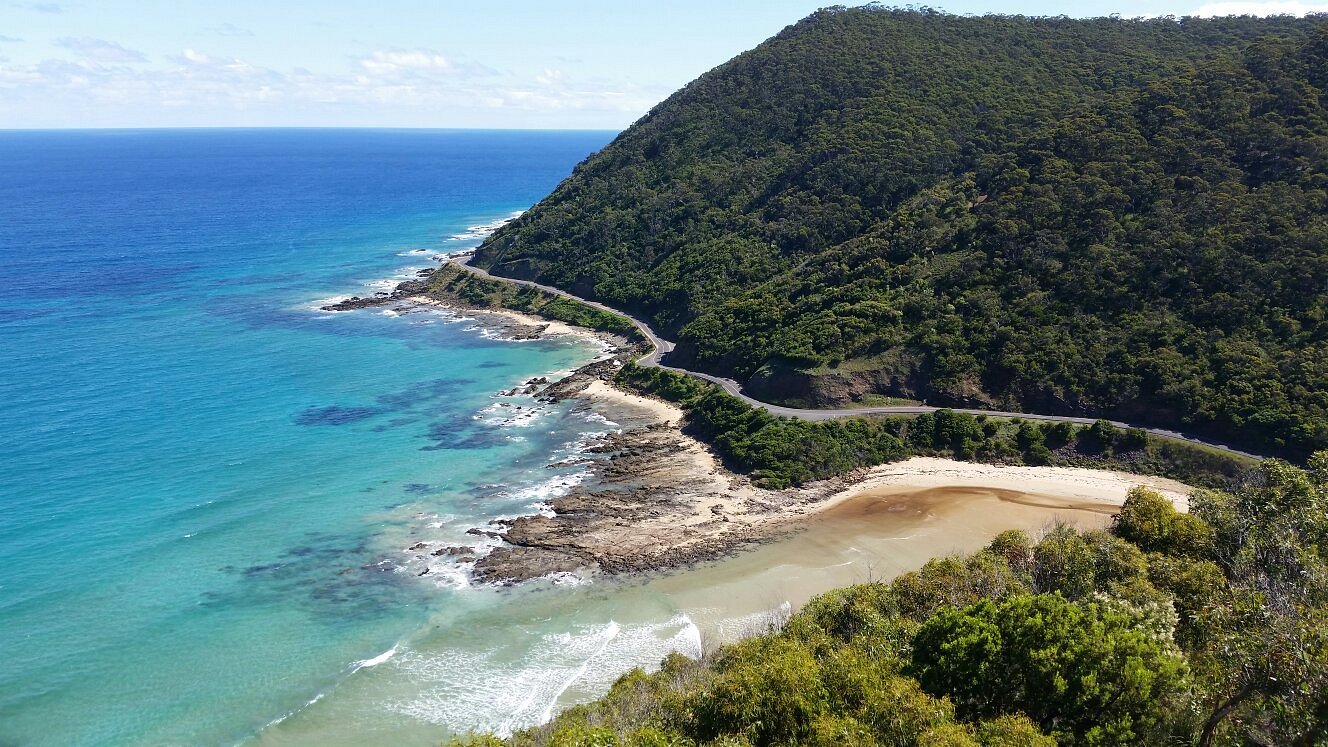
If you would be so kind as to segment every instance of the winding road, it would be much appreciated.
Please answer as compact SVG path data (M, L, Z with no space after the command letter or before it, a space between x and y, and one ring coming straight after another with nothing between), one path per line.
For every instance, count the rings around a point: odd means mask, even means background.
M810 421L819 421L867 415L912 415L930 413L942 409L973 415L1080 424L1094 424L1095 418L957 408L944 408L922 405L885 406L844 409L809 409L785 407L757 400L744 393L739 383L734 380L668 365L664 361L676 345L656 333L647 321L606 305L574 295L558 288L531 281L497 276L469 264L473 254L450 258L450 262L482 278L534 288L584 304L628 319L653 346L653 351L637 361L638 365L661 368L698 378L716 384L729 394L742 400L751 406L763 409L772 414ZM1171 430L1143 427L1144 431L1153 436L1201 445L1254 459L1264 457ZM1141 427L1120 421L1108 421L1119 428Z

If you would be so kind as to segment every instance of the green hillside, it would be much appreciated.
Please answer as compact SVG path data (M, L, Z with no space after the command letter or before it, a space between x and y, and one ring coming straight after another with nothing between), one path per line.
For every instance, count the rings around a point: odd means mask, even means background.
M983 17L866 8L823 10L688 85L579 167L552 195L482 245L475 262L497 274L535 279L650 316L679 339L675 362L737 377L763 399L816 407L882 393L944 404L1111 417L1210 433L1241 443L1299 456L1328 445L1328 31L1320 19L1088 20Z

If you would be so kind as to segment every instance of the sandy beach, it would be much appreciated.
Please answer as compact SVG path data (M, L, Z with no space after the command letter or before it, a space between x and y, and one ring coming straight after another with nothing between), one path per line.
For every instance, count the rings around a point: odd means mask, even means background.
M1098 528L1107 524L1132 487L1140 484L1157 490L1184 511L1191 487L1169 479L1102 470L1059 467L1004 466L917 457L789 490L767 490L726 469L707 446L680 431L683 413L676 405L621 390L609 383L616 365L610 360L597 363L550 387L577 399L623 427L590 448L601 457L593 464L594 477L583 486L551 502L549 515L518 518L501 527L506 543L476 565L480 579L495 582L521 581L554 572L627 572L676 569L710 561L756 545L778 545L785 552L815 555L811 550L829 532L839 536L922 533L931 539L905 547L883 548L877 565L893 574L921 564L934 555L978 549L1002 529L1019 528L1035 533L1057 521Z
M601 415L617 428L587 446L585 456L591 478L551 501L540 514L494 521L471 531L501 542L473 564L478 582L512 584L554 574L607 575L688 568L760 546L742 557L759 558L769 546L782 553L815 559L834 546L840 558L844 538L873 547L882 536L895 545L878 547L871 566L889 577L945 553L976 550L1005 528L1021 528L1033 533L1056 522L1105 527L1132 487L1140 484L1157 490L1185 511L1191 487L1168 479L1095 469L996 465L917 457L786 490L765 489L728 470L708 446L681 431L685 413L675 404L623 390L612 383L619 368L641 351L623 338L508 309L480 309L422 294L425 281L406 281L388 296L344 301L329 311L393 303L402 313L425 306L451 309L502 339L523 340L568 334L593 339L605 354L555 383L534 380L513 391L547 403L570 400ZM818 576L816 590L828 588ZM441 551L470 552L460 547Z
M1000 489L1031 495L1053 496L1070 501L1095 502L1118 506L1123 502L1129 489L1138 485L1146 486L1164 495L1181 510L1187 510L1189 493L1194 488L1172 479L1114 471L1065 467L1007 466L966 462L930 457L915 457L905 461L873 468L850 485L827 499L821 507L825 511L838 503L863 494L886 494L897 488L912 490L946 487L953 488L966 487Z

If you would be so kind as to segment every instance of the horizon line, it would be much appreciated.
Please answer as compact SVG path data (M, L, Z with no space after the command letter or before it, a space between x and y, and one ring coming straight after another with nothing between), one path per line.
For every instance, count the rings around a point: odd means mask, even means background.
M0 133L75 132L183 131L201 131L288 130L328 130L450 132L474 131L508 132L622 132L625 128L492 127L434 127L362 125L169 125L163 126L67 127L0 127Z

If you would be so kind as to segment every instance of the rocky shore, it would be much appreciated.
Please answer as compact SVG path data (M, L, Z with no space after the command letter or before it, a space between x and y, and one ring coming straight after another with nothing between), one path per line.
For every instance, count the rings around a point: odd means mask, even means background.
M1132 484L1150 484L1167 492L1180 504L1189 489L1177 483L1121 473L1050 467L1000 467L921 458L865 470L796 489L776 491L756 487L747 477L729 472L707 446L682 431L683 412L675 405L618 389L611 383L622 364L645 351L626 339L504 309L474 308L454 299L433 298L427 295L433 270L421 270L417 279L401 283L394 291L367 298L354 297L322 308L335 312L387 305L404 313L423 304L440 305L461 312L495 335L514 340L534 339L555 333L591 336L605 346L605 356L552 383L539 376L499 394L507 396L526 395L547 403L573 400L624 426L586 446L584 458L590 476L570 492L550 501L543 514L494 521L468 531L478 539L501 543L482 556L471 546L439 547L428 553L473 562L473 578L478 582L507 585L556 574L617 574L677 568L720 557L759 542L780 538L803 527L808 517L869 490L950 485L983 485L1018 491L1037 487L1041 493L1119 504Z
M634 424L590 443L586 449L591 475L580 487L549 502L549 513L492 522L490 531L498 532L504 543L474 564L477 581L507 584L562 572L615 574L675 568L715 558L749 544L782 535L793 527L793 522L843 486L842 480L829 481L809 489L774 491L757 488L746 477L729 472L705 445L681 431L682 412L672 405L618 390L609 383L621 361L616 357L588 365L548 387L538 396L548 401L575 397L587 407L605 411Z
M438 268L425 268L416 273L418 280L408 280L397 285L392 292L380 292L368 297L353 296L331 304L322 306L320 310L334 312L342 312L380 306L402 302L413 296L420 295L426 292L428 288L428 279L436 272Z
M324 312L343 312L378 307L387 307L399 313L405 313L420 305L440 306L456 311L476 320L486 331L503 339L516 341L535 340L554 334L575 334L594 338L615 351L628 349L629 344L624 338L574 327L559 322L546 320L524 313L506 309L483 308L463 303L456 299L439 299L430 295L430 279L440 268L425 268L416 272L416 279L401 282L390 292L379 292L367 297L354 296L319 307Z
M1099 470L1050 467L1009 467L922 457L859 471L797 489L774 491L756 487L746 477L729 472L706 446L681 431L682 412L673 405L620 390L609 384L618 359L596 362L549 386L540 396L553 398L576 397L587 407L601 409L634 424L602 437L586 449L592 475L579 488L550 502L549 513L494 522L488 529L504 543L474 564L475 577L482 582L508 584L564 572L617 574L678 568L719 557L758 543L781 539L807 526L811 518L870 493L895 493L970 486L1016 495L1037 495L1033 502L1100 505L1108 512L1123 502L1130 487L1142 484L1158 490L1184 509L1190 487L1168 479Z

